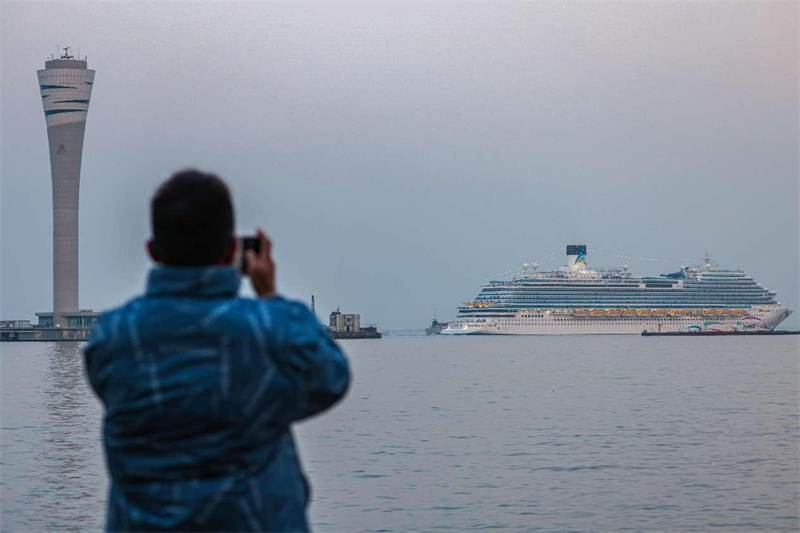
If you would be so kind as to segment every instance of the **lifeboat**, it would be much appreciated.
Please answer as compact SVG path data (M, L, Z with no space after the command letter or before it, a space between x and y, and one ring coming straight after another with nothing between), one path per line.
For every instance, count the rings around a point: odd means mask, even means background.
M636 313L636 310L630 309L626 309L623 311L623 315L628 315L628 316L637 314Z
M606 314L611 315L617 316L621 314L622 314L622 310L618 309L608 309L607 311L606 309Z
M489 301L473 301L471 302L465 302L465 305L471 308L484 308L491 307L495 305L495 302Z

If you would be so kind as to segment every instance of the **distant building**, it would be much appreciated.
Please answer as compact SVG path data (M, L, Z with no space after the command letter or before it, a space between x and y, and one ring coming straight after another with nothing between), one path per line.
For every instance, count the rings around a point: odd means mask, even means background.
M95 75L95 71L88 69L86 60L76 59L69 52L69 48L65 48L60 58L54 58L45 62L45 68L37 71L48 136L52 186L53 212L53 316L51 327L69 327L66 318L67 313L80 313L78 298L79 290L78 258L79 186L85 128Z
M36 313L39 323L33 326L29 320L12 320L0 321L0 341L35 341L86 340L99 313L79 308L78 242L79 238L79 190L84 136L95 71L88 68L86 59L76 59L65 47L64 54L57 58L53 57L45 62L45 68L37 71L40 92L47 129L52 186L53 228L53 312Z
M330 314L328 330L333 338L338 339L373 338L381 338L381 334L377 330L377 325L370 325L365 327L361 327L360 314L344 314L338 309Z
M34 326L29 320L0 320L0 341L30 341L85 340L100 314L78 306L78 205L81 177L81 161L83 157L83 140L94 80L94 71L89 69L86 59L77 59L69 54L69 48L64 48L64 54L58 58L52 57L44 63L44 69L35 71L39 78L39 87L50 149L50 176L53 186L53 313L35 313L40 322Z
M360 332L360 314L343 314L338 309L330 314L329 326L332 332L341 333L356 333Z
M75 312L69 312L62 314L63 322L60 327L71 328L91 328L101 315L100 312L89 310L82 310ZM54 313L50 312L36 313L38 320L37 327L50 328L54 327Z

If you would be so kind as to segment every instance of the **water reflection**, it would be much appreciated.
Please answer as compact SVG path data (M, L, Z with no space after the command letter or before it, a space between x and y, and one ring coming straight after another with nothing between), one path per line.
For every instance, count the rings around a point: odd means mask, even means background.
M86 449L87 435L98 435L99 422L96 399L91 394L84 374L80 342L61 342L51 344L47 354L47 369L43 401L48 420L47 429L43 438L42 461L45 474L44 483L50 491L60 495L45 508L59 515L59 527L63 529L82 530L96 518L96 509L90 511L85 501L102 499L104 494L103 481L96 473L97 454L101 452L99 440L94 439L96 446Z
M36 531L55 530L78 531L98 530L103 528L106 481L99 435L101 410L85 381L80 342L53 343L7 343L2 348L2 417L3 451L2 462L3 480L0 484L3 506L1 531Z

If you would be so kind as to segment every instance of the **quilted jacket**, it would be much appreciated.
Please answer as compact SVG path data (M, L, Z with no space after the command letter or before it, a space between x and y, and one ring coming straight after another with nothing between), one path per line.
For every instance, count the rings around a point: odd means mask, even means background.
M306 512L310 492L295 447L290 424L328 409L346 393L350 377L346 358L305 305L280 298L256 299L237 297L241 277L236 269L227 267L156 267L150 272L145 294L100 317L83 352L89 381L104 407L103 440L110 481L106 526L109 531L307 531Z

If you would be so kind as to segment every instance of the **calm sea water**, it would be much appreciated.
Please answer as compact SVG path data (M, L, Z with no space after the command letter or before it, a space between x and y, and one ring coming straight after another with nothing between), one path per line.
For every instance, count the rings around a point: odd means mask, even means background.
M798 404L798 337L657 338L576 336L572 337L391 338L345 342L356 380L348 397L336 410L298 426L296 433L315 496L309 513L317 531L401 531L442 529L644 531L797 531L800 527L800 408ZM99 436L100 407L86 386L77 343L0 344L2 377L2 455L0 476L2 531L93 530L103 528L106 482Z

